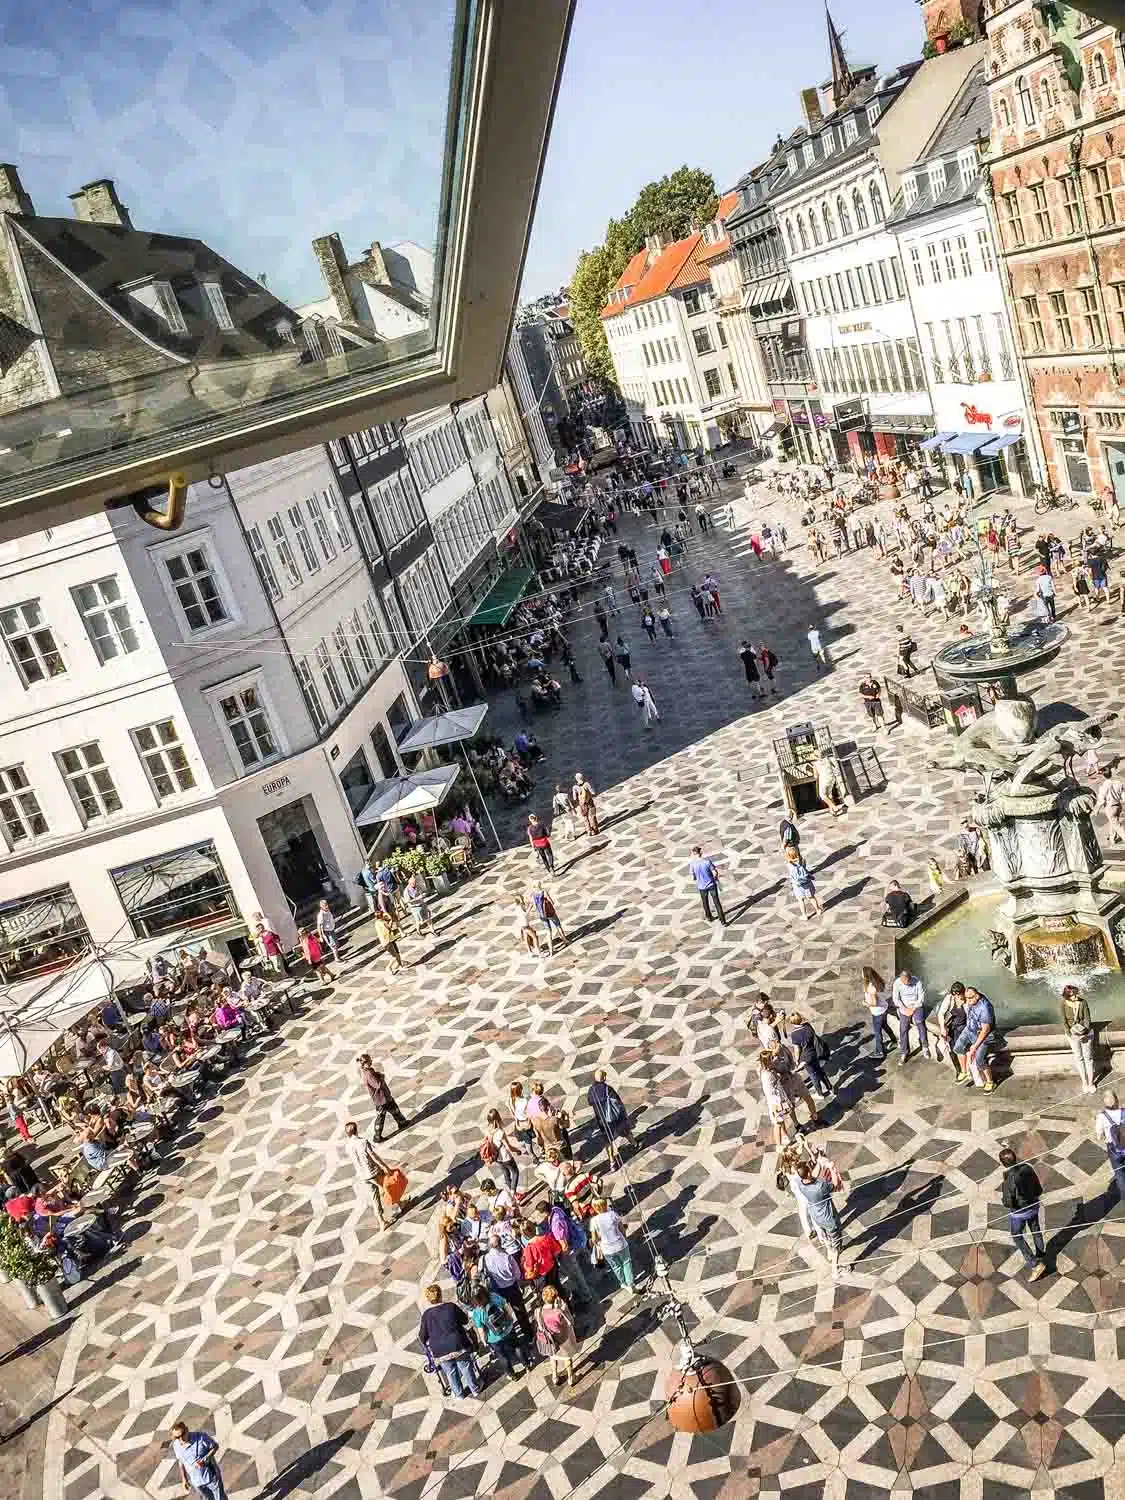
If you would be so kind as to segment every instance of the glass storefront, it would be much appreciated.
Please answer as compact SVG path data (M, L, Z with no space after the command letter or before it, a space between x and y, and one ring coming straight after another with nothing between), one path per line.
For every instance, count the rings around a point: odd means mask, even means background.
M90 946L90 937L83 917L69 885L57 887L0 904L0 981L9 982L37 977L65 967Z
M340 773L340 781L351 812L353 816L366 804L376 787L364 750L359 748Z
M193 929L210 927L239 919L239 912L228 879L213 842L207 841L109 871L136 937L146 938Z

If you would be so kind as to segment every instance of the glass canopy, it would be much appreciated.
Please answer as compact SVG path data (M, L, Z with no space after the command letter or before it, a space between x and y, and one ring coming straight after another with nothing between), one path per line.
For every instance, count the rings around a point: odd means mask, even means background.
M382 0L176 0L146 9L92 0L45 0L19 10L5 29L5 164L0 166L0 536L18 534L112 502L167 493L170 478L197 479L484 389L497 379L522 264L574 0L413 0L409 7Z

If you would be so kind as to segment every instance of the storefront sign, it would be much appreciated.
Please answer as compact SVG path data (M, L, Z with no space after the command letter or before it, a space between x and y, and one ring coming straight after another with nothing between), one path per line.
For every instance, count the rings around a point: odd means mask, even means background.
M271 796L283 790L291 785L291 778L287 773L281 776L263 784L261 789L264 796Z
M966 423L970 425L983 425L991 427L992 423L992 415L978 410L973 404L961 403Z
M774 397L772 400L772 408L775 414L784 417L788 416L787 401L782 397Z
M867 332L871 330L872 324L868 321L839 326L838 331L839 335Z
M862 399L855 399L835 404L833 408L833 419L838 430L844 432L864 427L867 423Z
M1061 431L1066 435L1079 435L1081 431L1081 424L1080 413L1076 410L1065 410L1060 413L1060 423Z
M809 427L809 417L807 411L801 407L794 407L791 413L792 422L796 425L804 427Z
M1022 427L1023 417L1018 414L1013 414L1004 418L1002 424L1005 428L1012 429Z
M781 335L783 352L788 353L800 352L804 347L804 319L796 319L783 322Z

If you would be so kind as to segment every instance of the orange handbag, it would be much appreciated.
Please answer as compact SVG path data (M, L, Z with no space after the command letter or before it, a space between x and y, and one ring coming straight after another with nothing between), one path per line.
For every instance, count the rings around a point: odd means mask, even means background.
M382 1189L392 1204L397 1204L404 1195L408 1185L408 1180L404 1172L398 1168L393 1168L382 1176L381 1181Z

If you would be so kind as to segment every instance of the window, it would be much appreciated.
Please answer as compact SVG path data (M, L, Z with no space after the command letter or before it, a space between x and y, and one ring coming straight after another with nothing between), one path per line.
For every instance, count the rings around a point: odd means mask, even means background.
M723 348L728 347L728 341L724 323L720 321L717 327L719 345Z
M324 491L324 503L340 552L347 552L352 546L352 539L343 510L339 494L334 487Z
M1091 86L1095 88L1105 88L1108 83L1107 71L1103 55L1100 51L1094 51L1091 56L1090 63L1090 78Z
M1025 235L1021 217L1017 192L1013 191L1000 196L1009 243L1013 247L1023 246L1025 242Z
M312 523L314 536L326 563L333 561L337 555L337 549L324 514L321 497L313 494L306 502L306 510Z
M925 279L919 247L913 244L910 248L910 261L912 274L916 286L924 286Z
M962 190L971 190L977 181L979 174L979 164L975 148L969 148L960 153L958 160L958 166Z
M97 741L93 741L63 751L55 758L85 824L120 811L122 805Z
M963 276L968 277L972 275L972 263L966 236L958 235L956 241L956 246L959 257L961 272Z
M327 691L332 706L337 712L345 706L346 700L326 642L322 639L315 648L315 658L317 674Z
M98 659L103 664L121 655L132 653L140 647L116 578L110 577L79 586L72 590L72 596Z
M1115 212L1112 188L1107 164L1099 163L1089 168L1088 172L1094 198L1094 206L1099 227L1109 225L1115 222Z
M941 244L942 256L946 275L949 280L957 279L957 270L950 239L942 239Z
M894 285L894 294L888 288L888 299L895 297L902 299L908 295L900 261L897 256L892 256L888 262ZM884 280L887 278L884 271Z
M343 626L338 626L333 633L333 641L341 667L353 695L362 687L363 679L357 669L348 636Z
M841 195L837 200L836 209L841 234L846 237L852 233L852 227L846 204L844 199Z
M869 222L867 212L862 195L857 187L853 192L852 199L853 212L857 229L862 230L868 228Z
M178 300L169 282L157 281L153 283L159 313L166 321L171 331L180 334L186 333L186 324Z
M787 221L785 227L786 234L789 246L790 254L797 254L797 245L794 233L792 222Z
M869 305L872 301L871 289L866 267L861 266L856 268L855 274L859 289L859 300L862 305Z
M1086 344L1090 347L1100 346L1103 342L1102 320L1096 290L1093 286L1080 288L1079 293L1082 300L1082 308L1084 323Z
M276 756L279 752L261 694L256 685L248 684L222 694L217 700L221 721L243 769L250 769Z
M317 734L321 734L328 727L329 719L324 707L319 691L306 658L301 658L296 661L296 675Z
M945 164L942 160L931 164L928 173L930 194L935 203L945 192L947 184Z
M208 928L237 919L239 912L230 884L213 842L207 841L112 870L110 874L136 937L143 938Z
M253 526L247 529L247 542L260 580L269 597L274 600L282 598L282 590L273 567L272 561L266 551L258 526Z
M162 801L179 792L190 790L197 784L173 721L166 719L132 731L132 739L157 797Z
M1061 292L1049 293L1049 301L1051 310L1055 323L1056 334L1060 347L1067 349L1073 348L1075 343L1069 313L1066 294Z
M805 252L808 248L808 244L804 224L804 218L799 214L796 221L797 229L800 241L800 249Z
M298 587L302 580L280 515L269 516L266 524L273 546L274 553L283 575L292 587Z
M1125 342L1125 282L1117 282L1112 285L1115 301L1115 311L1120 326L1119 341Z
M44 621L38 600L33 600L0 610L0 631L3 635L15 665L25 687L65 673L65 667L51 631Z
M834 223L829 205L826 203L822 205L822 214L824 230L827 241L834 241L837 237Z
M870 187L869 194L871 205L873 223L877 224L883 222L885 218L882 195L878 184L873 182Z
M858 137L858 125L855 116L848 116L844 123L844 143L845 147L850 144L855 142Z
M1031 126L1036 123L1036 119L1034 101L1030 85L1026 76L1021 76L1016 82L1016 94L1019 104L1024 125Z
M693 338L696 354L705 355L713 352L713 346L709 330L705 328L693 329Z
M208 282L202 285L217 326L224 331L232 331L235 325L231 317L221 285L216 282Z
M370 677L375 670L376 663L372 645L358 610L355 610L350 617L349 626L359 659L366 677ZM371 602L370 595L367 602Z
M927 246L931 281L939 283L943 280L940 266L937 241L930 241Z
M970 342L968 326L965 318L957 318L957 346L959 350L965 380L971 383L976 381L976 375L974 355Z
M89 933L69 884L21 897L0 905L0 979L9 982L41 975L66 966L89 947Z
M1050 215L1045 186L1041 183L1037 183L1030 186L1029 190L1031 198L1037 236L1040 241L1048 241L1051 237L1051 226Z
M210 629L229 620L207 552L203 547L194 547L165 558L165 566L187 626L193 632Z
M721 377L717 368L709 368L704 373L704 377L707 393L712 398L718 397L722 390Z
M683 300L686 313L690 316L698 314L702 309L701 291L697 288L689 288L684 293Z
M994 262L989 231L983 228L977 230L977 247L980 254L983 272L992 271Z
M739 387L735 367L733 363L728 363L727 368L728 377L731 390L736 393L739 391Z
M861 299L858 292L855 276L852 269L848 268L844 273L849 295L850 303L853 307L861 305Z
M1011 114L1008 102L1005 98L1000 97L997 102L997 114L1000 128L1006 130L1011 128Z
M300 505L294 505L288 508L287 513L305 569L310 575L320 570L321 563L311 540Z
M22 765L0 769L0 823L9 848L48 833L48 825L42 813L35 794L31 788Z
M814 147L812 141L807 141L804 145L802 151L803 165L808 166L812 164L814 160Z
M1026 352L1039 352L1045 347L1044 332L1037 295L1020 297L1020 317L1022 341Z

